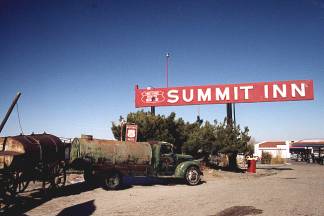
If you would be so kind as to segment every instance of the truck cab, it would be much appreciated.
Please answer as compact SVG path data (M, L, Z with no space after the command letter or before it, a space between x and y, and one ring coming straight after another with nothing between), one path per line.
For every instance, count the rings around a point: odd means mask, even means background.
M151 144L152 148L152 163L153 173L156 177L185 178L186 182L190 185L197 185L200 181L200 177L202 174L200 167L200 162L193 159L193 157L189 155L179 154L174 153L174 147L172 144L165 142L160 142L153 144Z

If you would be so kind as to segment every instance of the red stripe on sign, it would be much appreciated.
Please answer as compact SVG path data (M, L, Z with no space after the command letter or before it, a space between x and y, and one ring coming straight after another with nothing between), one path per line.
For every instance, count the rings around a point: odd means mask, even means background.
M308 100L314 100L313 85L313 80L294 80L292 81L260 82L256 83L229 84L198 86L189 86L166 88L157 88L139 89L136 85L135 90L135 106L138 107L161 106L176 106L187 105L210 104L242 103L267 102L289 101Z

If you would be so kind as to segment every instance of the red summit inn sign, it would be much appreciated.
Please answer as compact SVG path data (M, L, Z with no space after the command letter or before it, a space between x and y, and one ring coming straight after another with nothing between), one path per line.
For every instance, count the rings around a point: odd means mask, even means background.
M155 88L139 89L137 85L135 88L135 103L136 107L163 106L177 106L186 105L209 104L243 103L264 102L290 101L303 100L314 100L313 84L313 80L291 80L289 81L261 82L255 83L231 84L212 85L200 86L189 86L165 88Z

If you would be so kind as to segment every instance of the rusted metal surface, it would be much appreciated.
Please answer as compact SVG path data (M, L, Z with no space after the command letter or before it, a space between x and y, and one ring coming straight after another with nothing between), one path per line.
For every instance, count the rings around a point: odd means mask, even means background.
M49 163L62 160L68 160L69 154L69 148L68 144L64 143L57 137L50 134L45 134L41 134L23 135L0 138L0 168L6 167L13 166L13 169L17 168L32 166L40 162Z
M112 165L116 165L121 166L126 164L130 165L131 164L135 166L142 167L139 165L150 165L152 157L152 150L150 144L145 142L133 142L110 140L94 139L90 136L86 137L82 136L84 138L75 138L72 143L71 156L72 161L77 158L87 157L92 159L94 163L99 164Z

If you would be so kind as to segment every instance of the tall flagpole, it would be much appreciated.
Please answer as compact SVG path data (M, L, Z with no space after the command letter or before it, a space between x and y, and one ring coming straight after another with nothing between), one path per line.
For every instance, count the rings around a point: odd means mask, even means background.
M166 56L166 86L168 89L168 69L169 61L170 53L167 53Z

